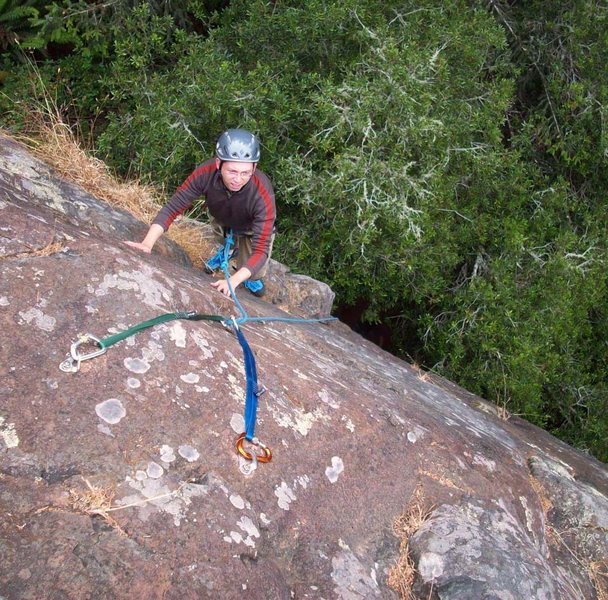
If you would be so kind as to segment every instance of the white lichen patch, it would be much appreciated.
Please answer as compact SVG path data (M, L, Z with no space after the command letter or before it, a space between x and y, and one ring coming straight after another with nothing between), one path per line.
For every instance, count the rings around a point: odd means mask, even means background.
M424 582L430 582L440 577L443 573L445 566L443 557L439 554L432 552L426 552L421 554L418 564L418 571Z
M327 390L323 389L316 393L320 399L320 400L329 406L334 409L338 409L340 407L340 403L337 399L333 398L331 394Z
M523 496L519 496L520 503L521 503L525 513L526 519L526 526L529 532L534 533L533 525L534 517L533 513L528 505L527 499Z
M199 452L193 447L189 445L182 445L178 447L178 454L189 462L193 462L197 460L200 456Z
M137 374L141 374L145 373L150 369L150 365L148 362L138 358L129 358L124 359L123 363L126 368L130 371Z
M183 306L187 306L190 305L191 300L189 294L184 290L180 288L180 294L181 302Z
M202 356L205 360L209 360L213 358L214 354L207 341L201 334L198 330L194 330L190 332L190 336L193 340L201 352Z
M224 354L229 362L227 363L222 363L227 366L233 365L231 366L238 370L243 370L243 361L241 353L237 356L228 350L224 350Z
M268 408L277 424L282 427L292 429L304 437L308 434L316 422L328 422L332 419L322 411L321 408L317 408L312 412L306 412L301 409L295 409L290 413L281 411L278 405L272 403Z
M157 463L152 461L148 463L146 470L147 476L153 479L158 479L164 475L164 469Z
M54 330L56 322L55 318L44 314L40 309L35 307L25 311L20 311L19 314L22 319L28 324L34 323L35 326L44 331L50 332Z
M117 273L107 274L106 273L103 280L94 291L95 296L104 296L108 294L111 289L137 292L140 300L147 305L156 309L161 309L174 302L172 292L165 286L154 279L158 272L148 265L143 264L133 271L121 270Z
M232 505L236 508L240 509L240 510L244 509L245 505L245 502L243 498L239 495L235 493L230 495L229 499Z
M48 378L43 380L51 390L52 388L53 390L58 389L59 385L57 380L50 378Z
M309 483L310 483L310 479L308 475L302 475L304 476L299 476L296 480L299 485L303 488L305 489L307 488Z
M231 542L240 543L243 541L242 535L239 532L231 531L229 536L224 536L223 540L229 543L233 543Z
M180 348L186 348L186 338L187 332L180 321L176 321L171 327L169 332L170 340L174 341L176 346Z
M351 550L347 546L339 551L332 559L332 571L331 576L335 586L334 591L338 600L366 600L370 598L381 596L380 590L374 576L367 573L374 570L367 569Z
M234 432L240 434L245 431L245 425L244 418L242 414L233 413L230 422L230 426Z
M325 470L325 474L328 479L331 483L335 483L338 479L340 475L344 470L344 465L342 460L340 457L334 456L331 460L331 466L328 466Z
M142 359L149 363L155 361L155 360L162 361L165 359L165 354L163 350L161 345L152 340L147 342L147 346L142 349Z
M96 405L95 410L96 413L101 419L110 424L118 424L126 415L126 410L120 400L116 399L109 399Z
M11 304L6 296L1 296L0 299L0 306L8 306Z
M247 535L241 539L244 544L250 547L255 547L255 542L253 538L259 538L260 536L259 531L251 519L247 516L242 516L236 525Z
M22 189L27 191L31 196L37 198L38 203L45 204L50 208L66 214L65 206L68 201L66 196L62 191L52 180L46 173L42 174L38 172L37 167L25 154L19 154L19 160L13 160L8 163L4 163L2 168L19 175L19 183ZM29 215L31 218L35 215Z
M474 465L478 465L482 466L487 469L488 472L493 473L496 469L496 463L492 460L485 457L479 454L475 454L472 462Z
M194 484L188 484L172 489L163 482L162 478L156 479L146 478L142 480L127 477L126 481L131 488L135 489L137 493L124 497L116 502L122 506L137 503L138 517L145 522L154 512L161 511L171 516L175 525L179 526L182 520L186 515L193 498L207 494L208 490L206 486ZM142 499L147 501L142 503Z
M271 521L267 516L265 513L260 513L260 520L264 525L268 525L272 522Z
M181 374L180 378L183 382L191 384L195 384L199 382L200 378L199 374L193 373L190 373L182 375Z
M244 403L246 395L246 388L240 384L238 379L232 374L228 374L228 377L227 377L230 390L228 395L235 400Z
M0 437L7 448L14 448L18 446L20 441L16 432L15 428L14 423L5 423L4 417L0 416Z
M109 437L115 437L111 429L104 423L99 423L97 426L97 430L101 433L108 436Z
M141 383L139 379L131 377L127 379L127 386L131 389L136 389L140 387Z
M293 490L283 481L280 486L275 487L274 493L278 500L278 506L284 510L289 510L291 502L295 501L297 498Z
M351 419L349 418L345 415L341 416L341 421L345 423L345 426L351 433L355 431L355 427Z
M407 438L413 444L420 441L429 432L423 427L416 425L415 424L411 431L408 431ZM394 416L400 420L398 414ZM402 422L405 424L405 421Z
M575 478L572 473L572 467L569 465L558 459L557 460L545 461L544 460L543 464L552 471L558 476L570 481L574 482Z
M162 445L160 449L160 460L166 463L170 463L176 460L176 456L173 448L167 445Z

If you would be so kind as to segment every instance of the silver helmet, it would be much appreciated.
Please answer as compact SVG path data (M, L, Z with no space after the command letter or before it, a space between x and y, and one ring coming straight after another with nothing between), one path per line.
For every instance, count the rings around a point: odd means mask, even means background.
M260 145L256 136L247 130L241 129L228 129L219 136L216 146L216 156L223 161L246 162L257 163L260 158Z

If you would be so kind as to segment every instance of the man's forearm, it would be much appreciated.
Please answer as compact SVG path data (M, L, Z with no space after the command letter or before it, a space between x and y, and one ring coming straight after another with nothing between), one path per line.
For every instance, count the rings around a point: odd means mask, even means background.
M157 224L152 224L149 229L147 234L142 242L143 245L148 247L148 248L152 249L155 244L158 240L163 234L164 230L162 226Z
M242 267L233 274L230 278L231 283L234 289L235 288L242 283L251 277L252 273L247 267Z

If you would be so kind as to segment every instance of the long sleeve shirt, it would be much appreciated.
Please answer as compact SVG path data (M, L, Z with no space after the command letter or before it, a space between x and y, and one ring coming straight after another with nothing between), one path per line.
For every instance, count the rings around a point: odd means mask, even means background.
M274 193L270 180L263 172L256 168L250 180L238 192L230 192L225 186L213 158L199 165L177 190L168 203L160 210L153 223L160 225L166 231L175 219L192 206L195 200L201 197L205 197L205 205L211 215L221 224L232 229L235 234L252 234L252 255L244 266L252 272L252 280L268 259L271 240L276 218L276 210Z

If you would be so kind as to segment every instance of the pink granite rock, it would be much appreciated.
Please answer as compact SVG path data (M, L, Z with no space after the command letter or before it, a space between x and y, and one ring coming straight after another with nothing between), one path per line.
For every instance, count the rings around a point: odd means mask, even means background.
M398 598L386 579L399 558L400 544L392 526L419 488L432 511L429 519L409 540L417 574L413 591L421 598L593 599L596 595L585 564L606 559L608 475L605 466L519 419L502 420L489 404L446 381L425 375L351 332L342 324L253 323L242 326L257 360L259 381L269 390L260 398L256 434L273 449L272 461L247 472L248 463L235 452L235 439L243 428L245 376L241 349L235 336L219 323L174 321L144 331L109 348L106 354L85 362L76 374L58 370L71 345L82 332L104 337L162 313L185 310L228 316L236 314L234 304L209 287L210 277L189 268L178 249L167 243L163 252L143 256L120 243L146 227L58 179L14 142L0 137L0 597L8 599L306 599ZM273 305L243 293L240 299L251 316L286 316ZM552 526L568 539L570 550L550 540Z

